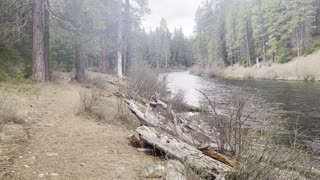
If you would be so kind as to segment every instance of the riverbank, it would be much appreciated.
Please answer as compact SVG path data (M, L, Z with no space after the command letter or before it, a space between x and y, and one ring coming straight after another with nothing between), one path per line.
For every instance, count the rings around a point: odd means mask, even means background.
M200 74L204 76L219 76L223 78L232 79L255 79L274 80L278 80L301 81L309 81L316 82L314 81L320 82L320 50L310 55L295 58L289 62L284 64L279 64L268 62L262 62L258 68L258 66L254 66L246 68L241 66L236 65L231 67L231 66L227 67L223 70L204 70L204 72ZM193 74L200 75L197 72Z
M83 112L81 114L79 108L81 104L81 92L86 91L90 91L94 88L91 83L79 84L71 80L67 74L62 74L55 82L36 84L0 84L0 94L2 98L5 95L9 98L10 102L14 102L19 118L23 119L23 123L19 124L12 123L8 123L0 133L0 179L26 179L24 180L44 179L141 179L140 174L145 168L155 164L156 158L139 152L128 144L127 138L134 132L117 114L117 97L113 94L118 92L119 86L123 82L114 76L95 73L89 73L96 76L90 78L96 82L99 82L99 86L102 90L100 108L93 108L103 110L98 119L96 115ZM136 122L134 116L129 122Z

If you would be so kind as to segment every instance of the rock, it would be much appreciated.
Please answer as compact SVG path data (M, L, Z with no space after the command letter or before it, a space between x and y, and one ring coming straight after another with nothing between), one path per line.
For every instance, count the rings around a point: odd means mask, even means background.
M36 160L35 156L33 156L25 160L30 164L34 164L36 161Z
M80 163L80 166L84 167L85 165L85 163Z
M176 160L169 160L166 165L166 171L170 171L170 170L179 172L185 174L186 167L185 169L185 167L180 161Z
M166 172L165 179L166 180L186 180L187 178L182 174L178 172L172 171L168 171L170 172Z
M46 127L56 127L52 124L47 124L43 125Z
M24 165L25 168L31 168L27 165Z
M17 158L22 159L23 159L23 156L20 156Z
M45 174L41 173L43 174L39 174L38 177L38 179L41 179L45 177Z
M57 156L59 155L56 153L47 153L46 156L50 157Z
M164 175L165 168L163 166L159 165L153 165L155 166L150 166L148 167L141 173L142 177L147 178L162 178Z
M186 168L185 167L180 161L174 160L169 160L166 165L165 175L165 179L168 180L186 180L187 178L185 176L186 172Z
M59 174L55 173L50 173L50 178L48 179L52 180L56 180L60 179L59 176Z

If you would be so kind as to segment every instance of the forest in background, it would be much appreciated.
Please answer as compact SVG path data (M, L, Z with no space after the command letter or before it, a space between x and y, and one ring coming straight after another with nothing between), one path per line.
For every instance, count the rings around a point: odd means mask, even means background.
M32 77L41 81L48 80L51 72L56 71L69 72L76 69L76 79L81 81L85 79L85 69L106 73L117 73L120 77L127 74L134 63L146 63L155 68L164 68L176 66L187 66L200 65L204 67L222 67L237 64L247 67L252 66L258 61L272 60L277 63L286 63L294 57L309 54L320 48L320 2L316 0L307 0L303 1L293 0L206 0L202 1L195 16L196 25L194 35L190 37L185 36L181 27L170 33L165 19L160 20L158 28L147 32L142 26L142 18L150 12L147 0L99 0L95 1L85 0L2 0L0 4L0 81Z
M196 36L194 42L194 56L197 63L203 65L222 67L238 63L244 66L252 66L257 62L257 58L261 61L272 60L278 63L283 63L287 62L294 57L312 53L315 50L320 46L319 38L320 32L320 1L316 0L215 0L205 0L199 8L196 14Z
M99 0L95 1L85 0L2 0L0 4L0 80L21 79L31 77L41 81L48 80L51 72L56 71L69 72L76 68L76 78L80 81L85 80L85 69L106 73L116 73L120 76L127 75L133 63L147 63L156 68L179 65L190 66L193 60L192 55L192 41L184 36L182 28L177 29L171 34L168 29L166 20L162 19L158 27L153 31L146 32L142 26L142 17L150 12L147 0Z

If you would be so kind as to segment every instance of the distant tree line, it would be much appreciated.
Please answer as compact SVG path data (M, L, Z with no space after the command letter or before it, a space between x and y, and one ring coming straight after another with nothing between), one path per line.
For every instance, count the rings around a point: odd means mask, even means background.
M69 72L75 69L76 73L75 78L79 81L84 81L86 76L85 71L89 69L105 73L117 73L119 77L127 75L130 68L133 63L140 61L147 63L157 68L183 64L189 66L192 62L192 49L191 40L185 38L181 29L177 29L172 35L168 29L164 18L161 22L159 27L155 31L145 32L141 25L141 17L149 12L147 0L99 0L95 1L87 0L2 0L0 3L0 81L16 77L22 78L31 77L39 81L46 81L50 79L50 73L56 70Z
M194 42L194 52L196 63L203 65L222 66L232 65L237 63L246 66L251 66L259 60L272 60L279 63L283 63L288 61L293 57L303 55L313 43L319 42L320 28L320 1L316 0L220 0L204 0L196 13L196 36Z

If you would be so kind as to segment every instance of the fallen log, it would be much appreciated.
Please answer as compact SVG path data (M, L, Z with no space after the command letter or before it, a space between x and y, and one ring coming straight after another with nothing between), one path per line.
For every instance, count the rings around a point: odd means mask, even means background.
M208 148L208 147L204 147L206 148L198 149L206 155L221 162L230 166L236 169L239 169L240 167L239 161L238 163L235 159L234 159L217 152L214 150Z
M136 104L131 100L125 100L125 101L129 106L130 111L138 118L143 125L152 126L150 127L155 127L157 125L158 119L157 119L154 117L150 116L150 113L148 117L148 113L145 113L145 114L141 112Z
M175 138L171 135L167 133L152 127L143 126L136 129L136 131L140 134L140 138L148 144L152 145L152 146L161 151L174 158L178 159L186 165L195 170L195 171L204 175L209 175L213 177L220 177L226 174L231 171L231 167L221 162L211 158L202 153L201 151L194 147L180 140Z
M192 124L188 123L186 119L178 118L176 114L171 110L170 112L172 117L172 121L164 120L160 120L165 118L159 115L156 115L152 112L147 111L144 115L137 106L143 106L138 104L138 105L133 101L125 100L129 106L130 110L135 114L142 123L144 125L157 128L173 136L177 139L181 140L190 145L195 147L196 149L200 149L204 154L210 157L228 165L236 169L240 168L239 167L239 163L235 160L222 154L215 151L218 147L216 143L211 136L206 133L202 128L201 130L201 125Z

